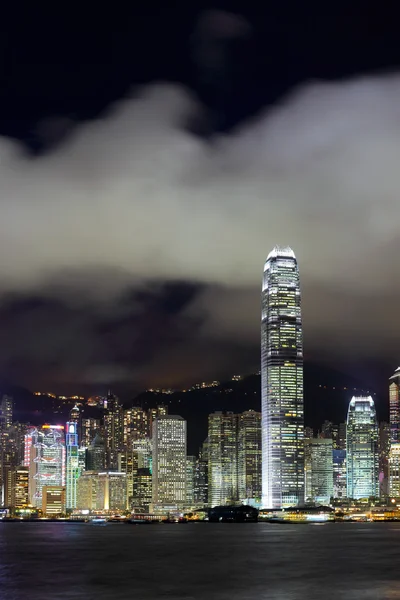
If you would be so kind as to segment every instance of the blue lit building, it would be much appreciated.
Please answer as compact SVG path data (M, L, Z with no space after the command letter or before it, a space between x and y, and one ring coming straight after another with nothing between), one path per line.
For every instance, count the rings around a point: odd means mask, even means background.
M77 496L77 481L80 475L79 458L78 433L77 432L78 425L76 421L66 423L66 509L69 510L76 508Z

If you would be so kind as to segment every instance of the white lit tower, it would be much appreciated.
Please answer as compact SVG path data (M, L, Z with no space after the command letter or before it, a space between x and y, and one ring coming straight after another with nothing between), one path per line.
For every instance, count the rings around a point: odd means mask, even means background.
M175 415L158 416L153 423L153 454L152 469L153 503L160 506L183 506L186 501L186 474L187 452L187 435L186 422L182 417Z
M399 366L389 380L389 400L390 422L390 442L393 444L400 443L400 368Z
M349 405L347 421L347 494L349 498L356 499L379 496L379 463L378 440L378 428L374 400L370 397L353 397Z
M303 386L303 350L300 285L298 265L294 252L288 247L283 248L276 246L268 255L264 268L262 288L261 343L262 426L262 505L266 508L276 508L304 503L304 409Z
M78 420L74 420L66 423L66 509L69 510L76 508L77 494L77 481L80 475L79 458L78 427Z

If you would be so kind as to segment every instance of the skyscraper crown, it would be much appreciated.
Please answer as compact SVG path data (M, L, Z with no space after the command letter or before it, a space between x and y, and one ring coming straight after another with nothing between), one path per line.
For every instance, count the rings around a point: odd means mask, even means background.
M276 245L273 249L269 254L267 258L267 262L270 258L274 258L280 256L282 257L295 258L295 255L293 251L289 246L283 247Z

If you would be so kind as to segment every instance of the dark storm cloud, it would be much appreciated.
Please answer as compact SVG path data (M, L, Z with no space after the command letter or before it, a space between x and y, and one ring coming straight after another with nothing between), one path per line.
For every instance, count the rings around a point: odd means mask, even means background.
M77 288L69 293L55 294L52 287L52 292L9 294L3 297L0 304L0 329L2 333L2 343L0 351L0 371L3 376L25 382L34 381L38 383L58 386L87 383L103 384L128 381L141 387L145 385L139 370L144 366L156 365L158 356L167 349L187 342L196 335L202 323L202 313L191 314L190 309L194 301L202 292L202 285L181 281L161 283L153 282L129 289L114 296L111 303L98 301L94 295L83 302L77 302L73 296L81 291Z

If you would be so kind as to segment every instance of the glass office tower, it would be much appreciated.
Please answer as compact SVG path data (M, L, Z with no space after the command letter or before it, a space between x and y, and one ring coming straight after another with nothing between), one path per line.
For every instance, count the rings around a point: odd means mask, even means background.
M356 499L379 496L379 463L378 440L378 428L374 400L370 397L353 397L350 402L347 420L347 497Z
M268 256L264 268L262 289L261 342L262 418L262 505L266 508L284 507L304 502L304 411L303 388L303 349L299 271L295 255L291 248L275 247Z

